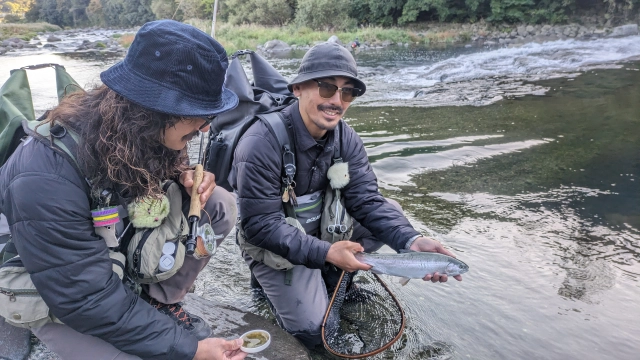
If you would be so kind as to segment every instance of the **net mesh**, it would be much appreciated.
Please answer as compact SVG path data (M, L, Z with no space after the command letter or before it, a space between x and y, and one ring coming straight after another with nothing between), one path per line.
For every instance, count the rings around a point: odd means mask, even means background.
M368 271L352 273L343 272L332 298L323 322L322 337L325 348L334 355L346 358L361 358L377 354L385 350L400 338L405 324L404 313L398 301L385 284L377 275Z

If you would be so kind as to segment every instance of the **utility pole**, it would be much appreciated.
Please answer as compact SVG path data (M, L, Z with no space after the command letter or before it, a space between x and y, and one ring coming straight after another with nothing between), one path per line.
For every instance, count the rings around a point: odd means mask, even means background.
M213 9L212 22L211 37L214 38L215 38L215 32L216 18L218 6L218 0L215 0L214 2Z

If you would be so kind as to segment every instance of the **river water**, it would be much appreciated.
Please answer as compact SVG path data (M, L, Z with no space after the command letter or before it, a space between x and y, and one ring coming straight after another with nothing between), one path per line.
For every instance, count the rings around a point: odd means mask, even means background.
M438 239L471 267L463 281L434 284L414 280L402 288L394 278L385 278L406 310L407 328L398 344L379 358L395 359L637 359L640 352L640 263L640 61L640 37L588 41L561 41L510 48L389 49L356 55L369 91L347 111L346 120L362 137L384 195L399 201L415 227ZM271 317L264 301L250 292L248 270L230 237L197 281L197 295ZM42 52L0 57L0 82L4 82L11 68L46 62L60 63L83 86L99 83L98 73L119 59L79 59ZM30 75L38 113L55 104L53 70L39 70ZM300 59L298 54L292 59L272 59L272 63L290 79ZM314 358L327 357L319 351Z

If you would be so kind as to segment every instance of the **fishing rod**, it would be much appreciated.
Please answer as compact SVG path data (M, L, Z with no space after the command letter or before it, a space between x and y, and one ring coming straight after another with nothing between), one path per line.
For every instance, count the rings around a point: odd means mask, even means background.
M192 187L190 208L188 218L190 229L186 242L186 251L187 255L193 255L196 249L201 209L200 197L198 193L198 189L202 182L204 175L204 170L203 166L204 162L204 154L203 149L204 137L204 133L201 132L200 149L199 148L198 162L195 167L195 171L193 180L194 182Z

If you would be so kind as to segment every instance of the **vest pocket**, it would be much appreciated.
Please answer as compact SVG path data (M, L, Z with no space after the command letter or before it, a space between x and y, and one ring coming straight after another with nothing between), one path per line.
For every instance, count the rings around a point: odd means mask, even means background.
M37 328L53 321L60 322L52 315L50 315L49 308L39 294L31 280L30 276L24 267L5 264L0 270L0 316L4 317L6 322L14 326L25 328Z

